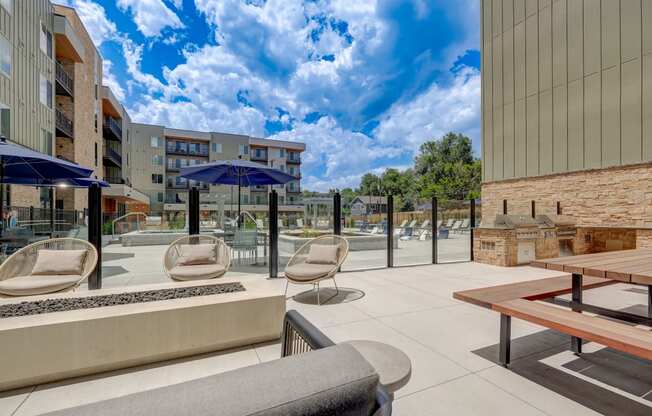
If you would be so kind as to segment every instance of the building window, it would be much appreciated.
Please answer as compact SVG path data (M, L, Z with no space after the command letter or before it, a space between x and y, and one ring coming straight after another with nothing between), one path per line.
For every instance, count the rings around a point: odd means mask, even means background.
M249 153L249 147L248 145L240 144L239 147L239 155L241 156L248 155Z
M3 136L8 139L11 137L10 122L10 111L9 107L1 103L0 104L0 136Z
M212 143L212 152L217 153L222 153L222 144L220 143Z
M98 142L94 143L94 156L95 166L98 166Z
M164 194L162 192L158 192L160 193L157 193L157 202L161 203L162 202L164 201Z
M39 87L40 91L40 102L44 105L49 106L47 107L52 108L52 83L45 77L41 73Z
M285 149L281 149L279 150L280 158L285 158L286 156L286 154Z
M12 0L0 0L0 7L4 8L7 12L7 13L11 14L12 12Z
M12 49L10 44L8 40L4 37L0 35L0 72L4 73L6 76L11 77L12 59Z
M50 58L52 58L53 44L52 38L52 34L43 23L41 23L40 42L40 50Z
M163 182L163 175L161 174L152 174L152 183L155 184L162 184Z
M158 166L163 165L163 159L161 155L153 155L152 158L152 163L154 166Z
M161 142L160 138L156 136L152 136L150 142L151 142L151 146L152 148L156 148L160 147L161 143Z
M94 127L96 134L98 131L98 116L97 112L94 116Z

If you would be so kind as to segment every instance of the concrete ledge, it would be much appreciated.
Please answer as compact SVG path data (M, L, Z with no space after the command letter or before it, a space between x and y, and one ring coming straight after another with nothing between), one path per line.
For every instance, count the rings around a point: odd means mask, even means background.
M0 319L0 343L2 350L0 357L0 391L161 361L242 346L280 338L285 307L285 298L277 288L266 281L244 281L245 292L214 295L172 300ZM77 297L180 286L207 285L207 280L198 282L172 283L64 294L49 297ZM12 299L1 302L19 302L24 300ZM220 283L234 279L218 279ZM34 300L45 296L29 298Z

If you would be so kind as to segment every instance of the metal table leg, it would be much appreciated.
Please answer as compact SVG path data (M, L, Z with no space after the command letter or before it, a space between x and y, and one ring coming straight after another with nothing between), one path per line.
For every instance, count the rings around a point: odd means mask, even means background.
M572 302L580 304L582 303L582 275L574 273L572 275ZM574 353L578 354L582 354L582 339L575 337L571 337L571 349ZM572 307L572 310L578 313L582 313L580 309Z
M510 364L511 336L511 316L503 314L501 314L500 321L500 333L499 356L499 360L500 364L506 367Z

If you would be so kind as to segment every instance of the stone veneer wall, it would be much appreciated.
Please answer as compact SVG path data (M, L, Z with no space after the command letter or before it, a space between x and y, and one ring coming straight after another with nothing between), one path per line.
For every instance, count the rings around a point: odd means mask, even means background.
M507 200L508 214L530 214L531 200L536 201L536 212L540 214L556 214L556 202L560 201L563 214L575 218L578 226L586 226L645 227L652 226L652 163L567 173L486 183L482 185L482 207L483 223L493 223L496 215L502 213L503 199Z

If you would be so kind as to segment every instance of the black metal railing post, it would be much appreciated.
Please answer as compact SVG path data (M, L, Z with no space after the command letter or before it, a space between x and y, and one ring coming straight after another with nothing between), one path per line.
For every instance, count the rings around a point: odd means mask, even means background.
M394 265L394 254L393 252L394 248L394 244L393 236L394 232L393 215L394 210L393 201L393 195L388 195L387 198L387 267L391 269Z
M474 197L470 201L470 232L469 230L470 238L470 260L474 262L474 232L476 224L476 202Z
M341 235L342 231L342 221L341 198L341 194L338 192L333 195L333 206L334 232L335 235Z
M279 230L278 223L278 195L276 190L272 190L269 195L269 249L269 278L278 278L278 234Z
M50 238L53 238L55 233L55 207L54 192L54 188L50 187L48 190L49 202L49 210L50 232ZM90 189L89 191L89 203L90 201Z
M189 222L188 226L189 230L189 235L196 235L200 233L199 222L199 190L194 185L190 190L189 194L188 203L188 207L189 212L188 216Z
M431 216L432 250L432 263L437 265L438 261L438 243L437 239L438 233L438 201L436 197L433 197L431 202L432 212Z
M89 207L88 232L89 241L96 249L98 254L97 265L94 272L89 276L88 283L89 289L101 289L102 285L102 235L101 231L102 226L101 222L102 218L101 191L99 184L93 183L88 190L88 209Z

